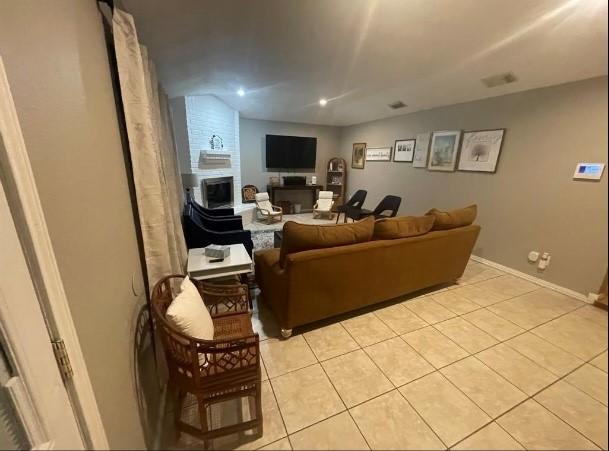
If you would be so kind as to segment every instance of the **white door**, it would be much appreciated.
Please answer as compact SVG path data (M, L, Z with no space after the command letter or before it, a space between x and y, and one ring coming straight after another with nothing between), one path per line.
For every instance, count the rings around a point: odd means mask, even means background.
M0 350L0 381L3 393L0 399L0 420L3 424L0 428L0 448L82 449L84 445L79 430L75 414L73 410L57 364L47 328L8 204L4 189L0 180Z
M108 449L107 439L55 258L6 73L0 54L0 449L29 449ZM66 349L60 358L74 371L66 373L63 381L54 357L52 341L62 343Z

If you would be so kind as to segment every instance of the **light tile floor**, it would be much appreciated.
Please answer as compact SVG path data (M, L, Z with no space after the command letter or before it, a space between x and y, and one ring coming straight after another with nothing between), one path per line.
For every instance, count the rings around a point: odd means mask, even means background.
M456 285L380 305L373 310L298 330L290 340L280 340L272 315L261 302L254 315L254 326L260 334L263 375L264 436L252 442L246 435L215 439L214 448L227 449L607 449L608 391L607 359L608 313L525 280L472 261ZM238 404L228 404L211 415L221 422L235 417ZM184 434L178 443L167 443L170 448L199 449L202 443ZM182 416L199 421L191 399ZM167 437L171 437L171 412L168 413Z

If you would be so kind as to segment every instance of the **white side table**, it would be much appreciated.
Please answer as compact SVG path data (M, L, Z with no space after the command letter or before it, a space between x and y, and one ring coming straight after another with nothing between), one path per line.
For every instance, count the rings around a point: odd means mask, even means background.
M222 261L214 263L210 262L213 258L205 256L204 248L200 248L190 249L188 255L187 272L190 278L201 280L224 277L252 272L253 268L253 263L243 244L229 245L230 249L230 255Z

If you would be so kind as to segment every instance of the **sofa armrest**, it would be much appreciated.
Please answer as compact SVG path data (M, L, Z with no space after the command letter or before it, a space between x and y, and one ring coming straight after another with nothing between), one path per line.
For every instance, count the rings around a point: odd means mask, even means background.
M289 329L288 325L286 324L289 298L288 274L285 269L281 268L279 264L279 249L267 249L269 250L258 251L254 254L255 264L255 275L256 281L262 293L262 297L265 303L269 306L276 316L282 328Z

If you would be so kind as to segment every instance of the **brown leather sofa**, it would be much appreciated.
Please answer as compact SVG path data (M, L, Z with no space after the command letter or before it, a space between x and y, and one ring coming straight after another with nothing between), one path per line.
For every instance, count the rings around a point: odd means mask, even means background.
M261 290L263 302L271 307L276 316L285 337L289 337L293 328L440 284L453 282L463 274L480 230L479 225L466 225L446 230L435 230L416 236L394 239L367 239L351 231L339 234L351 236L353 244L287 253L285 249L271 249L255 252L256 280ZM350 224L334 226L298 226L303 227L318 227L312 233L317 234L331 232L334 238L337 234L335 228L354 226ZM284 229L284 245L289 230L286 222Z

